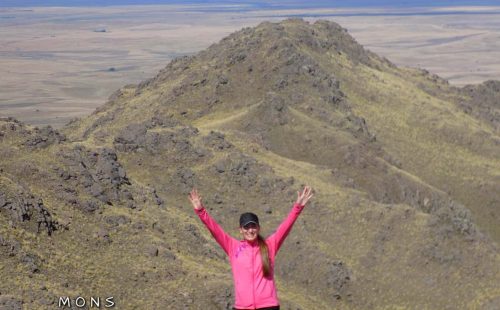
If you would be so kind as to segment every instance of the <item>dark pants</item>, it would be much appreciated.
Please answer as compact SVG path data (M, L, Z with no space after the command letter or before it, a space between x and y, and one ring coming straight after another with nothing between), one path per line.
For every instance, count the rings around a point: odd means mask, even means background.
M277 306L268 307L262 308L258 308L255 310L280 310L280 306L279 305ZM238 309L234 307L233 306L233 310L240 310Z

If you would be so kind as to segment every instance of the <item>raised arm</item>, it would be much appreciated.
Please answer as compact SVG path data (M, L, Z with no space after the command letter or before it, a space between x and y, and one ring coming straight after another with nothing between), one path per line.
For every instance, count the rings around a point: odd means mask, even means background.
M208 229L217 242L229 256L232 248L232 242L236 240L226 233L222 228L208 213L203 205L201 201L201 197L195 189L193 189L188 197L192 204L195 212L199 217L204 224Z
M273 247L275 253L277 253L299 215L309 200L312 196L312 189L307 185L302 192L297 192L297 199L288 215L273 234L267 238L268 244Z

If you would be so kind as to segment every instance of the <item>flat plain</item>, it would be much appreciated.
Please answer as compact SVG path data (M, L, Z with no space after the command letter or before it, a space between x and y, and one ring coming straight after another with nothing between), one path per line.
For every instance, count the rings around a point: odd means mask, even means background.
M266 21L277 22L286 18L297 17L310 21L321 19L333 20L347 29L354 38L368 49L387 58L397 65L424 68L459 86L478 83L491 79L500 79L500 7L388 9L359 9L266 10L245 6L186 6L162 5L154 6L94 7L90 8L2 8L0 12L0 116L13 116L29 124L61 127L72 118L87 115L105 102L114 91L127 84L136 84L153 76L175 57L193 54L209 46L234 31Z

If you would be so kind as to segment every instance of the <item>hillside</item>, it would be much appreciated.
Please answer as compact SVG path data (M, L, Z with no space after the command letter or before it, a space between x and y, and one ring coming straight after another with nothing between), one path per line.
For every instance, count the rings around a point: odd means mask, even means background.
M231 275L227 258L195 215L186 195L194 185L201 193L211 215L236 238L239 213L251 210L260 216L265 235L271 233L288 212L299 188L308 183L315 189L314 202L304 210L278 256L276 275L282 309L452 308L500 308L499 204L500 166L500 88L495 80L458 89L429 72L399 67L363 48L340 25L325 21L310 23L294 19L240 30L194 56L175 59L150 80L120 88L93 115L71 122L60 131L48 127L34 128L9 118L0 120L0 273L0 305L17 309L23 304L27 309L53 309L59 296L113 297L119 309L231 309L233 298Z

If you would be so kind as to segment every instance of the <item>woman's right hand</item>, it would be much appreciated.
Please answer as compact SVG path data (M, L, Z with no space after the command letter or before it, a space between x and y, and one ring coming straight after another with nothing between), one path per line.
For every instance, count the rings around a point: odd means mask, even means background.
M195 188L193 188L189 195L188 199L189 199L192 204L194 208L194 209L199 210L202 208L203 208L201 200L201 196L200 196Z
M297 190L297 197L296 204L298 204L304 207L313 195L312 192L312 188L308 186L305 186L303 191L302 192L298 192Z

